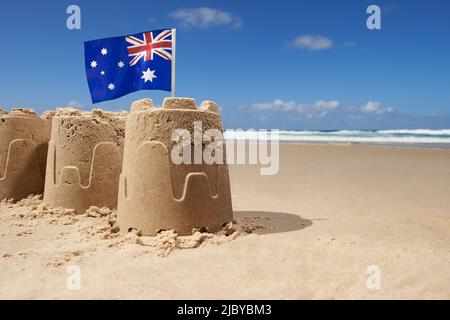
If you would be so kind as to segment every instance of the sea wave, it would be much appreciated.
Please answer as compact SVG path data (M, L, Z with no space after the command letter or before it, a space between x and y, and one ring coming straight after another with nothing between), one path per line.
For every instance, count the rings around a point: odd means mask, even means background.
M349 130L325 131L293 131L279 130L279 140L286 142L338 142L342 143L346 142L367 143L394 143L417 144L450 144L450 129L436 130L421 129L409 130L406 129L402 130L381 130L377 131ZM271 136L266 134L262 134L257 131L243 131L227 130L224 137L229 140L267 140Z
M378 131L379 133L392 134L401 134L420 135L441 136L450 136L450 129L436 130L420 129L408 130L404 129L406 130L382 130Z

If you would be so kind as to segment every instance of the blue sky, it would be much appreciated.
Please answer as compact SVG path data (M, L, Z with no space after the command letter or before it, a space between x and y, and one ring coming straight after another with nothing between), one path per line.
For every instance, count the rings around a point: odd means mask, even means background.
M271 1L235 0L175 1L130 0L123 2L98 0L94 1L3 1L0 5L0 36L4 44L0 53L0 106L8 108L19 106L32 107L40 112L70 104L88 110L92 108L84 69L83 42L92 39L129 34L167 27L177 27L177 95L193 97L199 101L211 98L221 106L226 128L330 129L450 128L450 2L445 0L415 1L321 1ZM134 100L150 96L158 105L168 93L155 91L141 91L113 101L99 103L94 106L111 110L127 110ZM371 3L381 6L381 30L369 30L366 26L366 9ZM66 25L66 7L76 3L81 9L81 30L67 30Z

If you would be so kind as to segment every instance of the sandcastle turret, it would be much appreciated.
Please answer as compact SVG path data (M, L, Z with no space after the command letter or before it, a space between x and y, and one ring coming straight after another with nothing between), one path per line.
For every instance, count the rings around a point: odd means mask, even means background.
M119 177L121 171L123 151L123 144L126 113L106 112L96 108L90 112L81 111L71 108L62 108L57 110L53 120L53 126L47 160L47 170L44 197L44 202L48 205L75 209L79 213L83 212L92 206L116 208Z
M215 232L232 219L232 210L229 175L227 163L209 163L194 161L194 143L200 142L200 151L203 152L207 146L204 140L194 142L195 136L201 138L209 129L214 129L220 133L224 132L218 106L212 101L204 101L199 109L192 98L165 98L162 108L155 108L150 99L136 101L131 107L131 112L127 118L124 152L124 162L119 186L118 207L118 222L123 233L132 228L139 229L143 235L155 235L158 231L173 229L180 235L191 234L195 228ZM188 162L174 163L171 156L179 151L180 142L173 138L177 129L189 133L192 137L192 154L187 154ZM223 162L226 158L223 153Z
M26 197L31 194L43 193L45 175L47 150L51 129L51 113L45 113L41 118L31 109L15 108L9 113L0 108L0 200L7 198L12 198L16 201Z

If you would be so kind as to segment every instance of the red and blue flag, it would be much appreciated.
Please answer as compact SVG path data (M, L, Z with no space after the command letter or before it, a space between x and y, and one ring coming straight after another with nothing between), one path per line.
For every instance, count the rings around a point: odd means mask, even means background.
M174 34L172 29L163 29L126 36L107 38L84 42L86 75L93 103L116 99L130 93L140 90L158 90L171 91L171 85L173 54L173 42Z

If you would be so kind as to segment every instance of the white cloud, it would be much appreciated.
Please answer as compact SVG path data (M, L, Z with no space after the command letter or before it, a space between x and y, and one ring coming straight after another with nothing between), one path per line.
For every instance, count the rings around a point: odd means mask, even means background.
M293 41L290 42L290 46L295 47L305 48L311 50L321 50L330 49L333 45L333 44L332 40L326 37L319 35L304 35L296 37Z
M204 7L197 8L193 8L189 9L185 8L178 9L174 11L169 14L170 17L176 20L179 25L185 27L199 27L204 28L208 27L215 26L229 25L233 27L238 28L242 26L242 22L241 18L231 13L212 8Z
M336 100L319 100L311 104L300 104L294 101L285 101L281 99L277 99L272 102L256 103L249 106L242 107L243 109L266 110L270 110L286 112L295 112L305 116L308 118L321 118L326 116L329 111L335 109L339 106L339 102Z
M379 112L380 108L381 108L381 104L379 102L373 101L368 101L365 105L361 107L361 111L367 113L374 113Z
M248 107L243 107L246 108L260 110L271 110L290 111L296 111L298 106L296 102L292 101L284 101L280 99L277 99L272 102L256 103Z
M377 101L369 101L361 107L349 106L345 108L339 108L341 103L337 100L318 100L312 103L306 104L299 103L295 101L287 101L280 99L275 99L274 101L270 102L255 103L250 105L240 107L240 109L247 109L265 111L277 111L285 113L291 113L294 117L296 114L299 118L316 119L323 118L329 115L331 115L342 118L343 117L347 117L350 119L367 119L375 117L386 116L393 114L397 111L392 107L383 107L381 103Z
M318 100L313 104L313 108L317 110L331 110L336 108L339 106L339 102L336 100L331 100L327 101L323 100Z
M339 105L339 102L336 100L331 100L327 101L323 100L319 100L310 105L302 105L298 108L298 112L302 114L305 114L307 118L322 118L326 116L330 110L336 109Z
M374 101L368 101L365 105L360 108L360 111L367 114L374 114L379 115L388 112L388 113L396 111L392 107L384 108L383 108L380 102Z
M79 102L75 100L71 100L67 103L67 107L77 108L81 108L82 106L83 105Z

